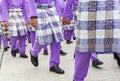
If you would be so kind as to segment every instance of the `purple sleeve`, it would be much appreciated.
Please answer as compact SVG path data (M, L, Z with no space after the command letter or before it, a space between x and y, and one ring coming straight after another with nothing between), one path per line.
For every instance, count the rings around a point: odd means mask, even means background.
M63 13L64 7L65 4L63 0L55 0L55 6L57 10L59 16L62 17Z
M29 8L28 1L27 0L23 0L22 11L22 12L24 16L26 21L29 21L29 13L28 6Z
M74 19L73 18L72 8L74 0L67 0L66 5L63 12L63 17L68 19L70 20Z
M30 0L29 3L29 12L30 10L29 16L32 17L37 17L37 13L36 9L35 0Z
M7 0L2 0L1 3L1 8L2 6L1 11L1 21L8 21L8 9Z

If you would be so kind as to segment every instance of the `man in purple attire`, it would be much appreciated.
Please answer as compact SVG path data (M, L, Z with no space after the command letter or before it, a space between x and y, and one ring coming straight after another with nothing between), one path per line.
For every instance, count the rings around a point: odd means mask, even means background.
M73 17L72 11L72 7L78 4L77 13L76 12L77 19L76 26L77 24L76 35L77 39L76 40L75 59L75 66L74 81L84 81L85 77L87 76L88 70L91 54L93 52L104 53L108 53L112 52L118 54L119 57L120 53L120 23L119 25L120 21L119 6L119 0L67 0L66 6L64 12L62 23L65 24L69 24ZM119 59L120 61L120 58Z
M56 2L55 4L54 0L30 0L30 16L32 16L31 19L31 25L36 28L36 40L34 45L30 53L31 53L31 61L34 66L37 67L39 63L38 62L38 55L41 50L44 46L45 45L50 45L51 56L50 57L50 69L48 69L52 72L54 72L60 74L64 74L64 70L59 67L60 61L60 53L59 55L60 49L60 42L64 41L63 40L62 32L62 28L61 26L59 17L56 10L55 6ZM36 9L36 5L34 3L38 4L37 5L37 12Z
M1 9L2 22L4 23L4 27L9 28L10 34L11 51L12 56L15 57L16 55L16 49L17 51L16 46L16 41L19 40L20 56L21 58L25 58L29 57L25 54L25 45L27 32L26 23L27 22L29 18L27 12L28 14L28 12L27 8L28 4L26 0L3 0L1 1L2 11Z

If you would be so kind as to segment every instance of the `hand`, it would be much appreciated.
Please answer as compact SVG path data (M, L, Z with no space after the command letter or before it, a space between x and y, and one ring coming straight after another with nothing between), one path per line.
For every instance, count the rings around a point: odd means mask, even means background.
M36 28L38 27L38 23L37 18L31 18L30 24L32 24L30 25Z
M9 25L8 22L1 22L1 26L5 27L6 29Z
M64 18L62 20L62 24L65 25L69 25L70 23L70 21L68 19Z
M27 26L31 26L31 21L28 21L27 24Z

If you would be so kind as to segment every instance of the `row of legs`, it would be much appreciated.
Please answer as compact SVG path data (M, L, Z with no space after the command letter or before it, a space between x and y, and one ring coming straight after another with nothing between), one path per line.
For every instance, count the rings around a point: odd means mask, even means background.
M96 56L96 53L84 53L84 54L77 52L75 52L75 68L74 81L84 81L84 80L87 75L90 61L90 59L91 57L93 61L99 58ZM53 41L50 45L50 55L51 53L50 58L50 67L52 67L60 64L60 52L59 54L60 48L60 43L58 43L55 41ZM26 40L26 36L21 36L23 37L12 37L10 38L11 48L12 50L16 50L18 47L20 50L20 54L25 54L25 50L26 46L25 48L26 43L25 45ZM37 44L36 42L35 45L33 40L35 40L35 33L33 33L35 32L31 33L31 39L34 39L32 40L31 40L33 48L32 48L31 52L32 56L37 57L40 52L42 48L47 49L46 46ZM120 57L120 54L117 55ZM19 39L19 43L18 41Z
M75 54L75 70L74 77L74 81L84 81L85 77L87 77L87 75L89 67L90 59L92 55L92 53L80 53L76 51ZM118 54L119 59L120 58L120 54Z

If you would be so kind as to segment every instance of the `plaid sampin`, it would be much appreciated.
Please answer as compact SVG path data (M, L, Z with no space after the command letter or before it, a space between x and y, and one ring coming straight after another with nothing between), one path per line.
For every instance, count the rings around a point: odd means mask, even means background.
M23 36L27 34L27 31L26 22L22 13L22 9L9 9L9 26L10 36Z
M113 52L120 53L120 19L119 8L119 4L118 0L79 0L79 4L77 11L77 23L76 21L77 27L77 31L76 36L77 34L77 39L76 50L80 52Z
M54 5L55 4L48 4L50 5L44 4L46 5L42 4L37 6L38 20L38 28L36 30L36 37L37 35L36 40L36 42L41 45L46 45L51 43L55 40L56 42L60 42L63 41L62 30L61 23L60 25L60 20L57 14L56 9Z

